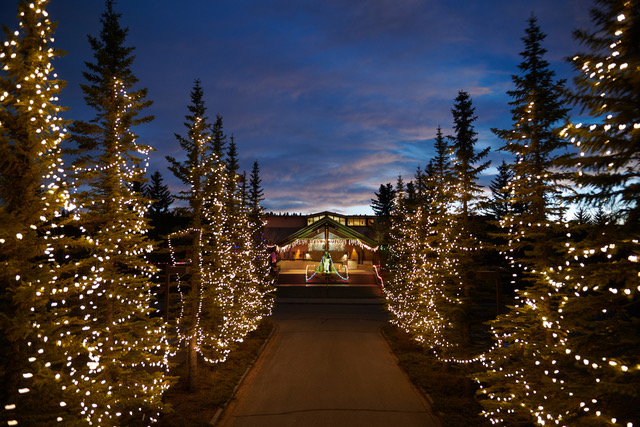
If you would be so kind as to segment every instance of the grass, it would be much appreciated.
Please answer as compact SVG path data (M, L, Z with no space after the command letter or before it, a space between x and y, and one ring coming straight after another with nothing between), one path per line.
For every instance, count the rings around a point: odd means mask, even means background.
M440 419L444 427L479 426L486 426L490 425L488 421L479 415L481 406L474 396L475 390L475 384L466 376L471 372L467 366L447 366L427 352L406 333L393 325L387 324L382 330L398 360L399 365L406 373L414 385L425 392L432 401L433 408Z
M165 393L164 401L171 406L171 411L163 416L158 425L162 427L178 427L187 426L192 427L207 426L216 413L231 397L242 376L254 361L259 351L273 330L274 326L270 320L266 319L261 324L257 330L249 334L236 350L232 352L224 363L210 365L199 361L198 373L199 387L196 392L188 392L187 387L187 368L185 363L181 363L172 370L171 374L179 378L178 383Z

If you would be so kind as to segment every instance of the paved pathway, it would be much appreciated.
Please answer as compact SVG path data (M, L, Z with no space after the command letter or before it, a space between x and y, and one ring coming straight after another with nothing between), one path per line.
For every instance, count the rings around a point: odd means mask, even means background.
M379 331L386 318L383 307L377 304L341 304L277 304L273 316L278 328L256 365L240 388L235 400L228 408L219 424L225 427L312 426L368 426L438 426L429 411L428 405L411 385L396 363Z

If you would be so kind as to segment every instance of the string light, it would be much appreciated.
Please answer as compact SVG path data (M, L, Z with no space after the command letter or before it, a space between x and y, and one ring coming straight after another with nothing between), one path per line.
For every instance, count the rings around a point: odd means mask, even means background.
M177 325L177 347L198 353L205 362L213 364L225 361L238 342L242 342L246 335L257 328L263 318L271 313L273 303L268 294L272 290L271 283L266 277L267 267L266 253L259 253L260 246L254 246L251 236L257 225L249 223L247 208L235 190L235 178L227 175L224 164L215 151L207 152L211 139L210 135L196 130L204 128L204 118L197 116L191 126L191 137L196 139L195 147L201 166L191 170L188 198L192 207L199 206L199 213L193 213L194 222L200 225L171 234L168 239L172 263L187 262L191 267L190 292L183 292L183 280L178 274L178 289L181 301ZM179 252L188 249L193 251L191 259L179 260ZM175 242L179 237L190 243L177 246Z

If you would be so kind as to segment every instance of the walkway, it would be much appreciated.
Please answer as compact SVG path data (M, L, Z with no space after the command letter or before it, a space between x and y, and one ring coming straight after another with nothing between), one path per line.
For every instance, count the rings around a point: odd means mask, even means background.
M343 426L435 426L439 425L431 415L427 404L412 386L395 361L379 331L387 318L382 304L350 304L345 300L339 300L340 304L296 303L283 303L282 299L275 307L273 318L278 328L256 365L240 388L235 400L228 408L219 424L225 427L326 426L338 427Z

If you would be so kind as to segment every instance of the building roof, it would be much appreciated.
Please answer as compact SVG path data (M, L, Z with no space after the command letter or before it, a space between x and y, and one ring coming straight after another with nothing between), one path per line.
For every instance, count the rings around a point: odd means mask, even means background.
M335 231L338 236L348 239L357 240L372 248L374 248L378 246L377 242L372 239L345 225L341 224L328 216L333 214L327 212L327 215L307 226L291 234L285 238L277 242L277 246L282 247L293 243L297 240L307 238L318 234L320 230L327 226Z

